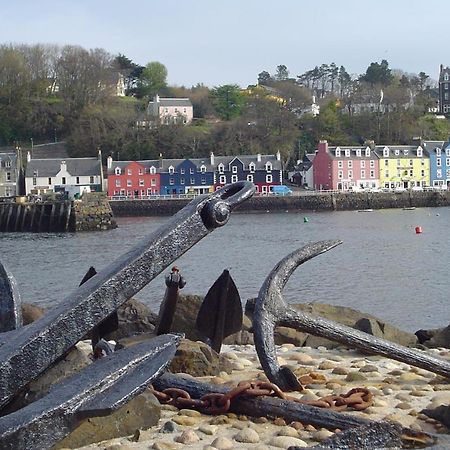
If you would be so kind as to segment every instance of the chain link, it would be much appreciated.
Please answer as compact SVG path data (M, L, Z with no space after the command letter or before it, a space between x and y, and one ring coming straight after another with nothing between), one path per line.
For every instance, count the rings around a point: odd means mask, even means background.
M209 393L203 396L199 399L192 399L189 393L181 389L175 388L169 388L165 389L161 392L155 390L152 386L152 391L161 404L170 404L180 409L187 408L197 409L207 414L223 414L229 411L232 401L237 398L242 397L253 397L266 396L277 397L286 400L317 407L326 408L336 411L341 411L350 408L359 411L364 410L373 404L373 395L367 388L354 388L345 394L339 395L331 395L320 398L316 400L304 400L291 396L285 395L279 387L273 383L262 381L241 381L237 386L225 394L219 393Z

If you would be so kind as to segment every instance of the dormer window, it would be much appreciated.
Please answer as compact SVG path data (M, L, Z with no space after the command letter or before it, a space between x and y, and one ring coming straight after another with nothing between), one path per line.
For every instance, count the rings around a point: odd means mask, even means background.
M417 155L418 157L422 157L423 155L423 151L421 147L420 146L417 150Z
M400 153L399 149L396 149L394 153L395 153L396 156L399 156L400 154Z
M132 170L131 169L127 169L127 173L130 177L132 174Z
M250 163L249 165L249 169L250 173L254 173L255 171L255 165L254 163Z
M405 149L403 153L404 153L405 156L407 156L409 152L409 150Z
M204 165L203 164L200 168L200 172L203 173L207 172L206 171L206 166Z
M366 148L365 152L365 156L368 157L370 157L371 153L371 152L370 148Z
M267 164L266 162L266 170L267 172L271 172L272 168L272 165L269 161Z
M383 151L383 157L389 157L389 150L388 148L384 148Z
M345 149L345 155L346 157L350 157L350 150L349 149Z
M218 170L220 174L223 174L224 172L224 166L222 163L218 165Z
M239 171L238 170L237 166L232 166L232 173L235 174Z
M151 166L150 169L150 174L156 174L156 168L153 166Z
M5 162L5 166L6 168L10 168L11 166L11 162L10 160L6 160Z
M341 157L341 150L337 148L335 151L335 156L337 157Z
M185 168L181 168L180 170L180 174L185 174Z
M450 74L446 73L444 75L444 80L447 81L449 80L449 75Z
M357 149L356 151L356 155L357 157L361 157L361 149Z
M169 174L173 174L174 172L174 167L172 166L171 165L168 169Z
M436 155L437 157L441 157L441 150L440 148L436 148Z

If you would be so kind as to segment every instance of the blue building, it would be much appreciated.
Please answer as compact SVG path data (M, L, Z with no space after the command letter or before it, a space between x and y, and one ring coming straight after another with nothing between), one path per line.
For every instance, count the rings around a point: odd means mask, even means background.
M191 193L194 194L204 194L213 190L214 180L214 174L209 165L209 160L197 158L195 159L161 159L159 171L160 175L160 195L185 194Z
M450 184L450 142L438 141L424 141L423 146L429 155L430 161L430 186L446 189Z

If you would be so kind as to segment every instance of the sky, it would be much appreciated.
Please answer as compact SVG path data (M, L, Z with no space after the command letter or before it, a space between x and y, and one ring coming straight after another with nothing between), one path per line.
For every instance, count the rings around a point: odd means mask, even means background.
M442 17L450 17L450 2L445 0L287 0L135 0L129 3L122 0L0 0L0 43L77 45L87 49L102 48L113 55L122 54L141 66L155 60L163 63L168 70L168 84L189 87L200 82L210 87L234 83L243 87L256 83L259 72L266 71L273 75L278 65L284 64L293 78L318 65L334 62L352 74L362 74L371 63L387 59L390 67L409 73L426 72L432 79L438 79L439 64L450 65L450 56L447 51L446 27L442 25Z

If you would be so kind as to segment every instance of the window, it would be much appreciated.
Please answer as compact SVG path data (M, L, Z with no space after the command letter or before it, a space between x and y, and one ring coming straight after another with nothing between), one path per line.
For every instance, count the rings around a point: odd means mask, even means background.
M449 80L449 75L450 74L446 73L444 75L444 80L447 81Z
M201 178L201 184L206 184L206 178L207 177L203 176Z
M421 176L424 177L425 175L425 170L421 170Z
M425 165L425 161L423 158L421 161L421 165L424 166Z
M66 183L66 177L62 177L62 184L65 185Z
M168 169L169 174L173 174L174 172L174 167L172 166L171 165Z
M336 149L335 154L336 157L341 157L341 151L340 149Z
M90 176L90 184L94 184L94 176Z
M272 164L271 163L267 163L266 166L266 170L267 172L271 172L272 168Z
M202 165L200 168L200 172L202 173L206 173L206 166Z
M191 177L190 180L190 184L193 185L195 184L195 178Z
M446 166L450 166L450 158L446 158Z
M340 170L338 172L338 178L341 179L343 178L343 172L344 171Z
M420 157L424 156L423 155L423 151L422 148L418 148L417 152L417 156Z
M180 179L180 184L183 185L185 184L185 178L183 177L181 178Z
M409 172L409 176L412 177L413 177L413 169L410 169Z
M50 176L48 179L48 185L51 185L52 183L52 179ZM6 181L10 181L8 178L9 173L7 173L7 177Z
M343 168L343 161L341 160L339 161L338 162L338 168Z
M440 148L436 148L436 155L437 157L441 157L441 150Z
M375 171L374 170L370 170L370 178L375 178Z
M346 157L350 157L350 150L349 149L345 149L345 155Z
M446 149L446 156L450 156L450 147Z
M141 168L139 168L138 173L139 175L143 175L143 169Z
M32 182L34 187L35 186L37 185L37 181L36 177L33 177Z
M374 168L375 166L375 161L374 160L370 160L370 168Z
M174 185L174 180L175 179L171 178L169 180L169 185Z
M437 167L441 167L441 158L438 158L437 157L436 162Z
M115 169L115 174L117 175L121 175L121 168L117 167Z
M441 169L437 169L436 173L437 177L438 178L442 178L442 171Z
M365 168L365 160L361 160L360 165L361 168Z
M387 170L385 170L385 178L389 178L389 171Z
M190 168L190 174L194 174L194 168Z
M356 155L357 157L361 157L361 149L357 149L356 151Z
M231 182L234 183L238 181L238 176L236 175L232 175L231 178Z
M401 165L401 160L399 159L397 159L397 167L400 167Z
M117 187L121 187L121 181L120 179L116 179L115 182L115 186Z
M389 165L389 160L385 159L384 162L385 167L388 167Z
M144 186L144 179L139 179L139 186L142 186L140 187Z
M7 160L6 162L5 160L5 166L6 168L10 168L11 166L11 161Z
M76 179L76 184L80 184L80 177L77 176ZM51 184L51 180L50 182L51 179L49 177L49 184Z
M151 168L150 166L150 174L154 174L156 173L156 169L153 165Z
M361 170L361 178L364 179L365 177L365 170Z
M252 182L253 182L254 178L253 175L247 175L247 181Z
M449 94L450 93L446 92L444 94L444 99L447 100L449 99Z
M151 184L150 182L151 186L156 186L157 182L156 184L156 179L155 178L151 178Z
M180 170L180 174L185 174L185 168L181 168Z
M271 174L267 174L269 175L266 175L266 183L272 183L273 179Z
M389 157L389 150L388 148L384 148L383 151L383 156L385 157Z
M450 169L447 169L446 172L446 178L450 178Z
M127 175L130 176L132 175L132 169L127 169Z
M353 162L354 161L350 160L348 162L348 168L352 168L353 166Z
M219 174L223 174L224 172L224 166L223 164L219 164L218 168Z
M250 163L249 165L249 169L250 173L254 173L255 169L255 165L254 163Z
M232 166L232 173L235 174L238 172L238 167L236 166Z
M221 184L225 184L226 182L226 177L225 175L221 175L219 178L220 185Z
M132 185L132 180L128 179L127 180L127 187L131 187Z
M370 157L370 150L368 147L365 151L365 155L366 157Z
M349 179L353 178L353 172L354 171L350 170L348 172L348 177Z

